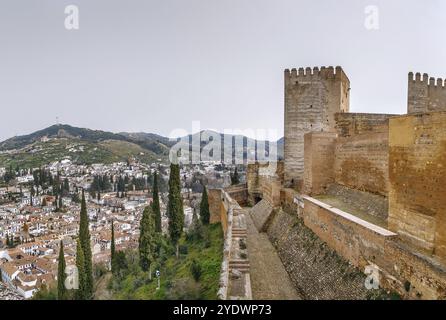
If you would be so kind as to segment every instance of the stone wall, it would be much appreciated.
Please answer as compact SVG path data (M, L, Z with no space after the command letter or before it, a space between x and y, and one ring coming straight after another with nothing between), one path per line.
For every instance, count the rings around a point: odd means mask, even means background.
M282 188L280 194L281 208L286 212L291 214L295 214L299 212L299 207L295 200L295 198L299 195L295 190L288 188Z
M366 133L385 133L388 131L389 119L396 115L382 114L360 113L335 113L336 131L340 137L349 137Z
M320 69L314 68L285 70L285 97L284 172L285 186L289 186L298 189L302 187L304 170L304 134L309 132L318 131L334 131L335 125L335 113L349 111L349 94L350 84L347 76L340 67L332 67L326 68L324 67Z
M236 201L232 199L229 193L224 190L220 190L221 194L220 200L221 204L220 208L222 217L222 221L225 221L224 236L223 260L221 267L219 285L219 289L217 294L218 298L224 300L229 299L233 300L248 299L252 299L249 264L249 259L240 257L240 252L246 249L241 248L240 241L241 238L246 238L246 225L243 215L241 215L242 209ZM242 268L244 270L237 270Z
M368 265L375 262L376 258L384 255L384 244L386 239L396 237L396 234L380 227L367 222L352 215L310 197L304 197L305 208L303 217L306 226L310 228L320 239L327 243L343 257L362 270Z
M433 255L445 263L446 259L446 128L446 112L438 112L436 113L408 115L395 118L390 121L390 157L389 228L400 234L403 239Z
M444 266L430 257L416 252L399 240L397 234L367 222L333 207L309 197L304 198L305 206L303 217L304 223L309 228L330 247L364 273L366 267L373 266L378 272L380 286L388 290L396 291L405 298L418 299L446 299L446 270Z
M314 300L325 299L342 300L349 299L367 299L371 293L364 285L366 277L361 271L351 265L322 241L309 229L302 222L295 214L290 214L280 210L273 218L267 232L271 242L275 247L283 264L299 294L305 299L310 299Z
M327 187L325 195L336 197L335 198L343 203L344 203L354 211L364 212L369 215L374 216L380 219L384 222L386 222L388 217L388 198L383 196L349 188L336 184L332 184Z
M325 193L326 187L334 182L335 178L334 174L335 150L335 142L337 137L336 133L326 132L314 132L305 134L304 139L304 177L303 194L320 194Z
M408 77L408 114L428 112L446 111L446 87L442 79L429 78L428 74L423 74L423 77L419 72L415 75L411 72Z
M247 185L245 184L238 184L240 185L231 186L227 188L225 188L225 191L229 194L231 198L235 200L239 205L244 206L247 204L248 200L248 192Z
M254 205L264 198L268 200L272 204L276 206L280 205L280 192L282 181L281 176L283 176L283 162L261 163L256 162L252 164L248 164L247 175L247 180L248 202L250 205Z
M207 190L208 194L208 198L210 213L210 223L216 223L221 222L221 214L222 198L221 189L209 189Z
M335 183L353 189L372 193L387 196L388 190L388 122L392 115L347 113L339 113L335 115L337 135L331 132L322 132L306 133L304 140L304 183L302 192L306 194L324 194L329 185Z
M263 232L267 229L270 218L273 213L273 206L268 200L264 199L258 203L250 210L250 214L255 226L259 232Z
M336 126L339 136L336 142L334 170L336 183L350 188L382 195L387 196L388 190L388 122L392 115L347 113L349 114L336 114Z

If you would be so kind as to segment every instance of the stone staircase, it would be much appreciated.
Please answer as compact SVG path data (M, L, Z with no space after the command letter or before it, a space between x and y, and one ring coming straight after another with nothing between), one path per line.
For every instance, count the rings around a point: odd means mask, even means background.
M233 270L237 270L243 273L249 273L250 271L250 264L248 260L234 260L236 259L229 261L229 269L231 273L232 271Z
M232 230L232 238L241 238L246 239L247 237L247 229L245 228L239 228L233 227Z

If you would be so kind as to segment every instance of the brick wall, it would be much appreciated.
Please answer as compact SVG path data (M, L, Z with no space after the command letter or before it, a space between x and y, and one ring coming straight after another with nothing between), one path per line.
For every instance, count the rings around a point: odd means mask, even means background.
M400 240L398 236L385 229L376 226L324 204L314 199L308 197L304 199L305 205L303 216L304 224L321 239L345 259L364 272L366 266L373 265L379 270L379 280L380 286L388 290L394 290L404 297L414 299L446 299L446 268L430 257L416 252Z
M446 87L442 79L429 78L428 74L423 74L423 76L418 72L414 77L414 73L409 73L408 82L408 114L441 111L446 111Z
M390 149L389 161L390 166L389 219L389 228L397 232L408 242L436 256L445 263L446 259L446 126L446 112L438 112L436 113L409 115L391 119L390 124L390 135L389 139Z
M220 189L208 189L208 198L210 213L210 223L216 223L221 221L222 199L222 194Z
M275 247L279 256L295 287L299 294L305 299L324 299L328 300L349 299L367 299L369 293L364 285L366 276L359 270L340 257L337 253L321 240L307 227L303 223L296 215L280 210L273 218L268 228L267 233L271 242Z
M284 175L285 185L298 189L302 188L304 169L304 134L309 132L334 131L335 124L334 115L338 112L348 112L349 108L349 90L350 84L346 75L340 67L330 68L313 69L309 68L305 69L301 68L298 71L295 69L285 71L285 98L284 151Z
M325 192L326 187L330 184L334 183L334 171L335 149L336 133L324 132L305 133L304 139L305 143L304 154L304 178L303 193L311 195L312 194L321 194Z
M369 223L354 216L309 197L304 198L305 207L303 216L305 225L309 227L318 237L327 243L341 255L363 271L365 266L375 262L376 257L384 256L384 243L387 238L396 237L394 233Z
M336 114L336 126L339 137L336 142L334 171L336 183L350 188L382 195L387 196L388 190L388 120L394 115L378 114L348 113L348 114Z

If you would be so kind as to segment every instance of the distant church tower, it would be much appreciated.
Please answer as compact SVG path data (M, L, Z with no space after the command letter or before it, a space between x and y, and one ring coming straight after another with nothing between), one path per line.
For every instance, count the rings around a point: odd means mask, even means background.
M349 112L349 101L350 83L348 78L341 67L324 67L318 68L313 68L285 70L285 110L284 114L285 118L284 139L284 172L285 186L300 189L302 185L304 169L304 134L313 131L335 131L335 121L334 117L335 113L344 112Z

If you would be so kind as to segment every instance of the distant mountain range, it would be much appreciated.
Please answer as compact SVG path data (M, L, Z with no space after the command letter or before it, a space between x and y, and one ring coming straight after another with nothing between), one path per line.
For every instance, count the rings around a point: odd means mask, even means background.
M0 143L0 167L6 167L11 165L25 167L36 167L54 161L65 159L69 159L78 164L107 163L119 161L124 161L130 158L136 158L144 162L167 161L170 148L178 142L156 134L143 132L133 133L122 132L118 133L74 127L65 124L63 125L54 125L27 135L13 137ZM254 152L249 146L255 146L258 141L242 136L227 135L222 141L222 152L230 150L234 140L243 141L243 149L232 147L232 154L241 152L245 155ZM204 131L182 138L183 141L197 139L199 134L205 134L223 137L222 134L211 131ZM278 141L278 154L280 158L283 154L283 138ZM229 153L224 155L228 157L232 157ZM270 143L266 143L267 150ZM201 147L207 144L202 142Z

